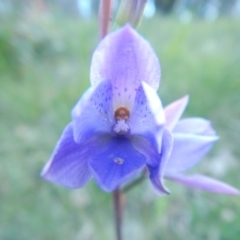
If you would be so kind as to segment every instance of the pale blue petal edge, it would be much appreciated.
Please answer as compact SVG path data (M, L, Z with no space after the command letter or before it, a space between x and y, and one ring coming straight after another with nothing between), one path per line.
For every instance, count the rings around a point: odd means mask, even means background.
M176 174L174 175L170 175L164 176L168 179L187 186L193 188L200 189L206 191L222 194L235 195L240 195L240 191L232 186L218 180L202 175L198 174L194 175L186 175Z

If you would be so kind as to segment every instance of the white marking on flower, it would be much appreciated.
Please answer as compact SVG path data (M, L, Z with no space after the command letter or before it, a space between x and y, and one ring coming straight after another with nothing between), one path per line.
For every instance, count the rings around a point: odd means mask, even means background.
M116 124L115 125L113 130L118 134L125 134L129 131L130 127L129 126L126 122L125 120L118 120Z
M124 163L124 159L120 158L116 158L115 157L114 162L120 165Z

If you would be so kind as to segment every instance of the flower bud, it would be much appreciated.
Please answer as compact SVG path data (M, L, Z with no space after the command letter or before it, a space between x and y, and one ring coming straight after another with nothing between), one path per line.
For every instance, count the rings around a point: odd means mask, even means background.
M139 24L141 20L143 13L144 8L147 0L121 0L121 1L117 15L116 20L117 25L121 26L127 24L125 23L130 23L132 26L136 28Z

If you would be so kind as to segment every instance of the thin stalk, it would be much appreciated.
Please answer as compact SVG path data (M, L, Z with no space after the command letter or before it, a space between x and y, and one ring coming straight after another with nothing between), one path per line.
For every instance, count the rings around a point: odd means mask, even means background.
M111 17L112 11L112 0L102 0L100 1L99 12L99 34L100 39L102 39L106 36L109 31Z
M125 199L124 195L123 195L119 189L116 189L113 193L113 198L114 216L115 221L116 235L116 239L119 240L123 240L122 235L122 229L123 211Z

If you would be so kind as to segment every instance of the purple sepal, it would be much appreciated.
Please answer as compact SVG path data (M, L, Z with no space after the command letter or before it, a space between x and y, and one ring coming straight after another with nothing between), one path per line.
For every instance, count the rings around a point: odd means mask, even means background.
M188 95L180 99L176 101L175 101L164 108L165 113L166 121L165 127L169 129L170 130L174 129L174 128L178 122L184 111L187 105L189 99Z
M159 86L160 76L161 75L159 61L155 53L150 44L129 25L125 25L125 26L116 31L109 34L100 42L93 55L92 59L90 75L91 84L94 85L102 81L107 79L111 80L113 86L123 90L127 87L131 87L138 88L142 82L146 82L153 88L157 90Z
M114 111L122 105L127 106L130 111L132 110L134 104L136 92L142 82L145 82L152 87L155 91L159 88L160 74L160 65L157 57L149 43L136 32L130 25L127 25L122 28L108 35L100 42L93 55L91 65L90 78L92 86L94 86L100 82L107 80L110 80L113 88L113 105Z
M194 134L196 135L207 136L216 136L216 133L212 127L210 121L203 118L195 117L191 117L193 118L188 118L180 120L175 126L173 130L174 133Z
M181 133L175 134L174 132L173 137L174 138L173 149L171 155L167 164L166 173L179 172L183 172L191 168L197 164L207 153L211 148L213 144L218 138L219 137L213 136L202 136L191 134L179 134Z
M72 123L70 123L64 130L56 146L51 158L47 163L42 171L41 176L45 179L60 185L70 188L79 188L85 185L91 178L91 173L88 166L88 157L91 150L89 145L80 145L75 143L73 138Z
M163 134L162 139L162 145L160 155L158 156L159 162L159 164L158 165L154 167L152 166L148 166L150 173L150 179L153 185L155 190L161 195L165 195L170 193L168 189L165 187L164 182L164 174L167 164L167 162L172 150L172 136L170 132L166 129L165 128Z
M216 193L223 194L236 195L240 195L240 191L237 189L223 182L201 175L187 175L176 174L172 175L169 175L165 177L170 180L171 180L189 187L203 190Z

